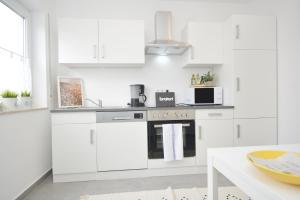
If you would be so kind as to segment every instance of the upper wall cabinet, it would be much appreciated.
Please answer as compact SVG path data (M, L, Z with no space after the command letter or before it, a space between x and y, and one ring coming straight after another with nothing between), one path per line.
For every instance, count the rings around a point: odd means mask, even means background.
M144 33L144 22L140 20L102 20L68 19L60 19L58 22L58 33L59 63L69 64L75 66L79 64L93 64L96 66L115 66L132 66L136 65L140 66L144 64L145 60L144 51L145 44Z
M100 57L100 62L115 63L144 63L145 59L145 54L144 50L145 46L144 31L144 22L136 20L100 20L100 33L99 37Z
M59 63L97 63L98 61L97 53L98 43L98 20L76 19L60 19L58 22L58 37Z
M188 43L193 46L187 51L186 56L186 64L185 66L218 65L223 63L223 23L213 22L189 22L186 27L186 28L183 32L183 39Z
M233 49L237 50L241 49L252 50L272 50L276 49L276 17L270 16L261 16L239 15L234 15L229 19L228 23L231 23L231 37L233 40Z

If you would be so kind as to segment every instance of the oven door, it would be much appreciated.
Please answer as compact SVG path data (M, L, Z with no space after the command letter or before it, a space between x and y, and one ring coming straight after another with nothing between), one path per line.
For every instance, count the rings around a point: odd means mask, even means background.
M183 131L183 139L184 157L194 157L195 155L195 121L193 120L182 120L176 121L178 120L172 121L148 121L148 158L151 159L160 159L164 158L163 147L163 134L162 125L165 124L182 124L183 128L182 133Z

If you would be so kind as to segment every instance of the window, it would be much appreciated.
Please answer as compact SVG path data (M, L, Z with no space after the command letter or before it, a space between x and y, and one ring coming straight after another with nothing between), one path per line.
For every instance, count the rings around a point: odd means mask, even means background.
M0 2L0 54L0 92L7 89L12 90L19 93L24 90L31 91L31 70L29 64L28 54L27 39L26 19L4 4Z

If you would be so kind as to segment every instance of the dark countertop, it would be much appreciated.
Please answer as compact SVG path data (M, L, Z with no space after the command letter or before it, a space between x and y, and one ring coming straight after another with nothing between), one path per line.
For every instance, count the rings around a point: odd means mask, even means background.
M191 106L180 105L179 106L173 107L116 107L104 107L100 108L96 107L91 107L71 108L59 108L53 109L52 108L51 113L72 112L113 112L132 111L139 111L158 110L182 109L232 109L235 107L234 106L214 105Z

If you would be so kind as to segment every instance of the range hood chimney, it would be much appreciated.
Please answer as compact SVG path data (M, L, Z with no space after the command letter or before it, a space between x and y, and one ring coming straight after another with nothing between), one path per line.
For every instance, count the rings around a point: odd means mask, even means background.
M191 45L187 44L183 42L176 41L172 39L172 13L169 11L157 11L155 15L155 39L152 43L146 44L145 53L148 55L182 55Z

